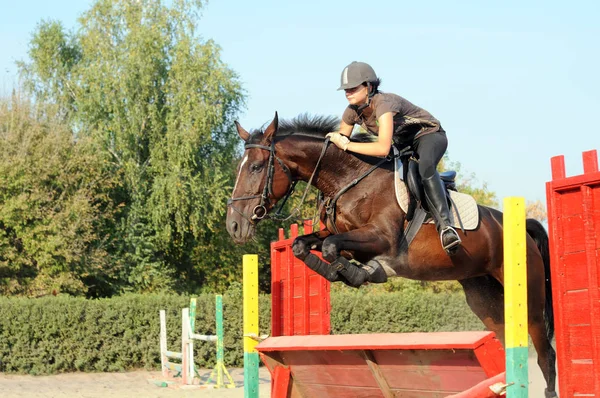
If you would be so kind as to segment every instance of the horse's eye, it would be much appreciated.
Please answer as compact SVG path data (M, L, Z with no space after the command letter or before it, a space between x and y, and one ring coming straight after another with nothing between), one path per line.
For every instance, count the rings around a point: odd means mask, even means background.
M253 172L257 172L261 170L263 167L263 163L255 163L250 166L250 170Z

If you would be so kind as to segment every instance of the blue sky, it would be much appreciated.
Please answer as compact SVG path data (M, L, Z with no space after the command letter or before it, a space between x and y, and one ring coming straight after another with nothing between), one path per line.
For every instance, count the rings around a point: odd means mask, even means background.
M450 159L461 162L463 171L475 173L479 182L486 182L501 201L504 196L523 196L528 200L545 200L545 182L550 179L550 156L565 154L568 175L581 174L581 151L600 148L600 128L593 120L600 112L600 1L509 1L497 2L465 1L306 1L297 2L267 1L214 0L207 4L199 24L203 39L214 39L222 48L222 59L237 72L248 95L247 106L238 118L245 128L255 128L270 120L276 110L282 118L290 118L304 112L340 116L347 104L342 93L336 90L342 68L355 59L370 63L382 79L382 90L395 93L426 109L440 120L448 134ZM59 19L68 28L75 28L77 16L88 8L92 1L71 0L11 2L0 0L0 88L4 94L12 88L16 79L15 59L26 59L28 40L40 19Z

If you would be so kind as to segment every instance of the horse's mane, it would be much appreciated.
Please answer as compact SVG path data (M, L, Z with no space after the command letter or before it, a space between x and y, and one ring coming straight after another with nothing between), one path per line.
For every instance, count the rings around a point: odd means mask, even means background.
M311 116L305 113L299 115L291 120L283 119L278 122L278 130L276 134L276 139L283 139L292 135L310 137L318 139L325 139L326 134L337 131L339 127L340 121L336 116L329 116L321 115ZM351 141L366 142L373 141L373 135L365 132L360 132L353 135ZM252 130L249 143L257 143L261 138L264 132L265 126L261 127L263 128Z
M276 141L282 140L291 137L305 137L320 140L324 140L327 133L339 130L340 119L334 116L323 116L325 115L310 116L307 114L302 114L290 120L280 119L278 125L278 129L275 137ZM267 124L266 122L263 128L252 130L247 143L252 144L260 144L263 138L263 134ZM351 141L362 142L369 142L374 141L375 137L373 134L363 131L352 134ZM372 165L379 161L380 158L357 154L353 154L355 161L360 159L365 165ZM381 168L393 170L393 161L382 165ZM360 164L353 164L353 167L358 167Z
M276 135L276 139L282 139L293 135L310 137L320 139L324 139L326 134L333 131L337 131L339 127L339 119L334 116L327 116L321 115L311 116L307 114L302 114L290 120L284 119L279 119L278 128ZM252 130L249 143L256 143L260 141L266 127L264 125L263 128Z

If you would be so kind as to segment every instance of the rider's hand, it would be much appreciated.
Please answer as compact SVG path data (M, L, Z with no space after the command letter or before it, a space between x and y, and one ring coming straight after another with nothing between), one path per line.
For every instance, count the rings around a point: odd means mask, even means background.
M350 141L348 137L339 133L333 132L326 134L326 137L329 137L331 142L332 142L339 148L345 151L347 150L347 147Z

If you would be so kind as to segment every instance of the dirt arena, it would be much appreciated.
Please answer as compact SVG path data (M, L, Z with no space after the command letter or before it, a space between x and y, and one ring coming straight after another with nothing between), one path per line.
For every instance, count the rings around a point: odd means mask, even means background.
M139 371L123 373L99 373L95 374L85 373L64 374L53 376L23 376L0 374L0 397L5 398L135 398L188 398L192 397L237 398L244 398L243 383L243 369L230 369L229 371L236 385L234 389L200 389L196 386L189 389L177 387L159 387L153 382L162 380L160 372L153 372ZM535 358L530 358L529 363L530 384L529 393L530 398L543 397L543 391L545 384ZM260 382L259 393L260 398L270 397L270 376L266 368L260 367ZM201 370L201 375L204 381L209 375L211 370Z
M0 397L5 398L118 398L180 398L201 397L244 398L243 381L243 369L229 369L237 388L209 389L192 386L188 388L179 386L159 387L154 383L164 380L159 372L138 371L122 373L79 373L63 374L52 376L24 376L0 374ZM270 376L266 368L261 367L259 375L260 379L259 389L261 398L270 397ZM202 380L206 380L210 374L210 369L200 371Z

